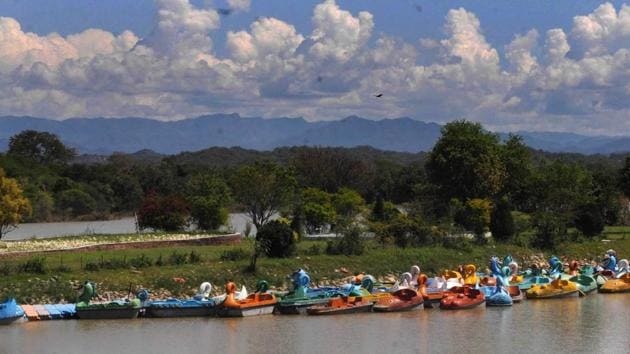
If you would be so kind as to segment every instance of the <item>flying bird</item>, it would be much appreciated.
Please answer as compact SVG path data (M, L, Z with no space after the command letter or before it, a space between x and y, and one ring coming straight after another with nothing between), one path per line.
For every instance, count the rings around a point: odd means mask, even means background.
M376 94L375 97L380 98L384 95L381 93L378 94Z
M220 8L216 11L221 15L226 16L230 15L233 11L232 9L226 8Z

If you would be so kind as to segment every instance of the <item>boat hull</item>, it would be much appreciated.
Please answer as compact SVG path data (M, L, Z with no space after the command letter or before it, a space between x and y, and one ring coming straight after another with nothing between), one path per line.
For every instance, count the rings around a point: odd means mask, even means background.
M330 299L323 298L321 299L313 299L301 301L284 302L279 302L276 307L276 312L282 314L306 314L306 311L309 307L317 305L323 305L328 303Z
M334 315L349 314L366 312L370 312L374 305L371 301L366 303L356 304L351 306L336 308L338 307L318 306L314 306L307 309L307 315Z
M254 306L240 308L226 307L221 307L217 309L217 315L220 317L247 317L264 315L268 315L273 313L275 307L275 303L270 305Z
M422 301L418 302L412 303L411 302L391 305L381 305L377 304L373 306L373 312L399 312L410 311L418 309L422 309L424 305Z
M216 311L213 307L196 307L180 308L152 307L148 307L145 311L145 316L155 318L164 318L187 317L205 317L214 315Z
M140 312L140 308L130 308L108 309L81 309L77 308L76 314L79 319L126 319L137 318Z
M22 315L18 315L11 317L4 318L0 318L0 325L9 325L13 323L17 323L25 320L25 318L23 314Z
M548 299L563 298L574 297L578 297L579 293L579 290L571 290L573 291L568 291L559 293L536 295L530 293L526 293L526 297L529 299Z

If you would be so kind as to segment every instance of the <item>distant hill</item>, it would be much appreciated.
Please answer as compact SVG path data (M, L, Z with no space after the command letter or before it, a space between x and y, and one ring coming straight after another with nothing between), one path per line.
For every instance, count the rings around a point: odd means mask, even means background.
M0 117L0 151L6 150L10 137L24 130L31 129L57 134L63 141L83 154L107 155L116 152L131 153L143 150L163 154L177 154L182 152L203 150L212 147L238 147L255 150L270 150L284 146L319 146L342 147L370 146L376 149L412 153L430 150L439 137L441 125L434 123L427 123L409 118L371 120L353 116L337 121L309 122L301 118L245 118L235 114L217 114L167 122L143 118L74 118L61 121L29 117ZM587 136L569 133L539 132L517 132L531 148L554 152L573 152L585 154L605 154L630 151L630 137Z

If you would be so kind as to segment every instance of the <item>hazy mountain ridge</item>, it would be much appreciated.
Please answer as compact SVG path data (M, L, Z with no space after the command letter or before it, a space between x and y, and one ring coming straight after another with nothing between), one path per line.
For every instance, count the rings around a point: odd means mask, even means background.
M408 118L373 120L352 116L338 121L308 122L301 118L243 118L236 114L216 114L169 122L159 121L146 118L74 118L60 121L29 117L0 117L0 149L5 150L11 136L28 129L51 132L58 135L64 142L84 154L109 154L113 152L130 153L146 149L162 154L174 154L186 151L197 151L212 147L229 147L238 146L245 149L268 150L284 146L320 146L343 147L370 146L382 150L409 152L429 151L439 137L441 125L434 123L428 123ZM630 151L630 137L587 136L573 133L545 132L515 132L523 137L525 143L533 148L554 152L575 152L585 154L608 153ZM504 138L508 133L499 133Z

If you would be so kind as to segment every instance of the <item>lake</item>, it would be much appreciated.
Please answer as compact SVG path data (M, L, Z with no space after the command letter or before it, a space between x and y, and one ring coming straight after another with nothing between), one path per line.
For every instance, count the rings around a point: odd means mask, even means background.
M591 294L584 298L573 298L554 300L531 300L505 308L489 308L481 307L469 310L449 311L430 309L404 313L384 314L371 313L322 317L296 316L269 316L239 319L204 318L190 319L148 319L99 321L77 320L34 322L0 327L0 353L168 353L465 353L630 353L630 294Z
M129 217L113 220L97 221L64 222L42 223L29 223L21 224L14 230L3 236L3 240L17 240L26 239L34 237L39 238L92 234L127 234L136 232L136 225L134 217ZM251 220L247 214L241 213L231 213L229 216L229 224L235 232L244 233L247 223ZM255 228L252 224L252 230L251 234L255 235Z

